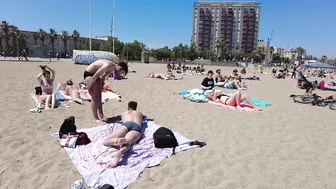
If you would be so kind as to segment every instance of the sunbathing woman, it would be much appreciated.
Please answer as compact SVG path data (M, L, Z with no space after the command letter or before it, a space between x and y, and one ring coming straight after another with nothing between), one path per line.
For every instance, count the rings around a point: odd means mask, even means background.
M234 106L238 109L239 109L243 108L239 105L244 101L246 101L249 106L257 110L261 111L261 109L253 105L253 104L249 96L245 95L242 95L240 91L236 91L233 95L230 96L225 94L218 94L215 90L211 96L209 96L209 100L213 101L214 102L218 102L228 106Z
M91 97L86 93L80 89L79 88L78 86L74 85L71 79L66 82L67 86L65 90L65 94L70 96L73 101L82 105L84 104L83 100L86 101L91 101Z
M170 79L164 75L160 73L158 74L154 74L156 73L152 72L146 77L152 78L156 78L168 80Z
M45 104L45 109L51 109L56 108L58 104L57 103L55 93L53 93L53 85L55 77L55 71L49 67L45 65L45 66L40 65L39 67L42 69L42 73L41 73L37 76L37 80L40 85L42 89L41 101ZM43 75L43 79L42 77Z

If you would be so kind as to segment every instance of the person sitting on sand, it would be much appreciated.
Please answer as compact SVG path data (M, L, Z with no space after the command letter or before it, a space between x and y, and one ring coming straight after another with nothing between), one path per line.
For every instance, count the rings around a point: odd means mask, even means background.
M91 97L86 94L88 93L86 93L80 89L79 88L78 86L74 85L71 79L70 79L66 82L67 86L65 90L65 94L70 96L72 101L76 102L77 103L82 105L84 104L83 100L86 101L91 101Z
M53 93L53 86L55 78L55 71L49 67L45 65L44 66L40 65L39 67L42 69L42 73L41 73L37 76L37 80L40 85L42 90L41 101L41 102L45 104L45 109L51 109L56 108L58 104L56 98L55 93ZM42 77L43 75L43 79Z
M98 123L102 123L102 122L107 120L103 114L102 101L101 102L102 97L103 83L105 81L106 77L110 75L112 72L116 72L120 75L127 75L128 71L128 67L126 63L122 62L116 63L112 61L103 59L99 59L90 64L85 70L83 75L84 79L84 84L88 87L88 91L91 97L92 97L91 104L91 108L94 119L94 122Z
M276 78L281 79L285 79L285 74L283 70L279 70L279 72L276 76Z
M261 109L254 106L249 96L245 95L242 95L240 91L236 91L233 95L219 94L215 91L208 97L210 101L217 102L218 102L228 106L234 106L238 109L242 109L241 108L240 104L244 101L246 101L249 106L257 110L261 111Z
M114 131L103 143L104 146L119 147L120 147L120 150L116 152L114 156L107 166L110 168L116 168L123 154L127 152L133 144L134 144L139 141L142 135L142 129L141 127L143 119L143 114L139 111L137 111L137 102L131 100L128 104L128 110L122 113L121 118L122 122L122 126L121 126Z
M215 78L214 76L215 82L219 85L221 85L221 82L223 86L224 84L224 83L227 78L228 77L224 76L221 74L221 70L219 69L216 70Z
M224 88L232 89L245 90L247 89L247 85L244 83L242 83L240 79L232 78L234 77L229 77L224 83Z
M212 70L209 70L207 74L207 78L206 76L201 83L201 88L203 91L204 95L208 96L209 95L214 91L214 85L215 83L213 78L213 74L214 74Z
M243 68L240 73L243 75L246 75L247 73L245 68Z

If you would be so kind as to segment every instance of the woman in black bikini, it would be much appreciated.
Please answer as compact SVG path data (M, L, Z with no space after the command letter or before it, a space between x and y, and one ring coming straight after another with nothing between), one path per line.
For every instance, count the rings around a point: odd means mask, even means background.
M245 95L241 95L241 93L240 91L236 91L233 95L230 96L225 94L217 94L217 93L215 90L214 93L210 96L209 97L210 100L214 102L218 102L228 106L234 106L238 109L241 109L241 106L240 106L243 101L246 101L249 106L257 110L261 111L261 109L254 106L249 96Z

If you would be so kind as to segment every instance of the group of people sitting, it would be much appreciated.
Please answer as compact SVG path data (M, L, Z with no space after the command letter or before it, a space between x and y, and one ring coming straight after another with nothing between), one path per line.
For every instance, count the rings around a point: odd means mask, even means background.
M44 105L44 109L52 109L56 108L61 104L57 101L56 97L56 93L54 92L54 88L55 72L53 69L46 65L39 65L42 71L37 77L38 84L40 85L41 91L40 97L40 102ZM84 104L84 100L90 102L92 98L90 94L87 91L88 89L84 82L80 82L77 86L72 80L73 79L70 79L65 82L66 85L64 89L64 94L70 96L72 101L82 105ZM116 90L112 88L112 86L108 83L103 82L103 90L112 92L118 94Z
M231 75L227 76L228 75L222 75L221 70L219 69L217 69L215 74L214 77L215 84L218 86L221 86L225 88L234 89L243 90L247 89L247 85L243 82L242 81L242 75L239 75L237 69L234 69ZM213 71L210 70L208 73L208 77L210 73L212 75L214 74ZM244 71L242 72L246 74L246 70L244 68L245 72Z
M238 109L241 109L241 106L240 106L243 101L246 101L249 106L257 110L261 110L261 109L254 106L250 98L246 95L242 95L240 91L236 91L233 95L229 95L223 94L219 90L215 90L215 82L218 83L218 80L221 75L220 74L220 70L219 68L216 72L215 80L213 76L214 74L212 70L209 70L206 78L204 78L201 84L201 89L203 90L203 94L210 100L214 102L218 102L228 106L234 106ZM234 85L238 84L239 87L240 83L233 75L233 80L229 81ZM238 71L234 70L234 74Z

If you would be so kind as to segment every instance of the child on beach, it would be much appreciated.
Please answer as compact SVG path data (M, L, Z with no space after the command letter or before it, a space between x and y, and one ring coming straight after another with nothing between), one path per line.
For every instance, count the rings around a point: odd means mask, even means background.
M86 68L84 72L84 83L88 88L89 94L90 94L92 98L91 103L91 108L94 119L94 122L98 123L102 123L102 122L107 120L103 114L102 103L101 101L102 97L103 84L107 76L108 76L113 72L115 72L119 74L127 74L128 70L127 64L123 62L116 63L112 61L103 59L100 59L95 61Z

